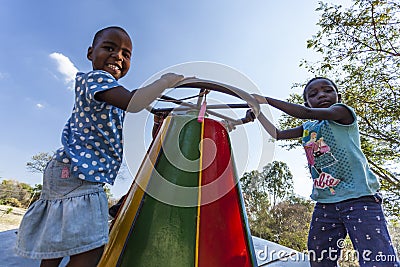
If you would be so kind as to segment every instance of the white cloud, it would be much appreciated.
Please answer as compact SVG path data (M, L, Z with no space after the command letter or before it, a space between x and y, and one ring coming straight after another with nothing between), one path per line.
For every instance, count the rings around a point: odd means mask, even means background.
M4 79L8 78L9 75L7 73L1 72L0 73L0 80L4 80Z
M44 105L39 103L37 103L36 106L36 108L41 109L45 108L44 107Z
M50 58L56 61L57 66L57 70L60 72L63 77L65 84L67 84L68 85L68 89L72 90L73 89L74 81L75 76L78 71L78 70L70 60L69 58L60 53L58 53L54 52L49 55Z

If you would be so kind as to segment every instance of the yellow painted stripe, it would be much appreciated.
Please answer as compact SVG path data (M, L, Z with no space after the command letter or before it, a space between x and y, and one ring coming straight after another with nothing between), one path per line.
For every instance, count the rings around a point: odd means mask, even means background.
M147 186L155 166L156 161L161 149L163 141L171 120L169 115L164 121L160 132L155 139L150 150L146 155L139 169L133 184L128 192L125 203L132 203L129 205L123 205L113 225L109 236L109 240L102 257L97 267L103 267L116 266L116 265L124 247L133 222L138 210L144 195L144 190Z
M195 266L196 267L198 267L199 263L198 261L199 257L199 238L200 232L199 234L200 223L200 219L201 199L201 191L202 179L202 175L203 147L204 129L205 119L201 124L200 145L200 150L199 171L199 176L198 193L198 197L197 216L196 237Z

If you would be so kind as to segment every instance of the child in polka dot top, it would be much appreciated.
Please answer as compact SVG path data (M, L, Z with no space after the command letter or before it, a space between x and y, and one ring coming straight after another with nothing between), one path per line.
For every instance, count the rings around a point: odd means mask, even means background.
M340 103L340 95L334 82L324 77L317 77L310 80L305 87L303 94L305 106L295 104L254 94L259 103L266 103L294 117L302 119L311 119L301 126L285 130L278 130L269 120L261 118L260 121L271 136L278 140L297 138L301 137L313 183L312 199L316 201L308 238L308 246L311 266L337 266L344 239L348 233L357 253L360 266L399 266L387 227L382 208L382 199L377 192L380 186L377 177L373 174L361 149L356 115L352 108Z
M118 80L126 75L130 67L132 44L130 37L126 31L119 27L113 26L102 29L95 34L92 44L88 49L87 57L92 63L93 70L87 73L77 73L75 81L75 104L71 115L62 132L62 147L56 151L54 158L48 163L43 176L43 187L40 199L28 209L20 225L17 242L16 251L19 255L35 259L42 259L41 266L58 266L63 257L70 256L69 266L96 266L102 254L104 246L108 241L108 203L103 187L104 183L113 184L123 159L123 147L122 130L125 112L137 112L145 108L167 88L171 88L185 77L172 73L164 74L160 79L145 87L130 91L119 84Z

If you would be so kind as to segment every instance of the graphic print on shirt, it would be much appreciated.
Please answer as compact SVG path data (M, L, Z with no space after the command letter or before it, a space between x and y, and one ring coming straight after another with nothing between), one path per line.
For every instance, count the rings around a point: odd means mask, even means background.
M334 187L340 183L340 179L335 178L331 174L324 172L324 168L328 167L337 163L337 161L333 154L331 153L329 145L325 143L323 136L320 133L319 129L315 129L311 130L306 129L303 133L303 147L304 147L311 174L314 170L318 175L318 177L313 177L314 187L319 189L323 189L328 188L332 194L335 194ZM320 128L319 124L316 128Z

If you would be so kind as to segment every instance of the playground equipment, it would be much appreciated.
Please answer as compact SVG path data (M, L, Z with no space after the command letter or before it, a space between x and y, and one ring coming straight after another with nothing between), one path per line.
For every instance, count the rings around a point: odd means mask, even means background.
M260 116L260 107L251 95L242 90L232 86L212 81L193 78L179 83L176 88L198 88L197 103L191 103L183 99L179 100L166 95L161 97L159 101L166 101L180 105L174 108L147 108L152 113L169 113L156 137L152 142L121 208L111 227L110 240L106 247L105 252L98 266L102 267L119 266L209 267L218 266L243 267L258 266L247 221L245 209L231 148L228 131L253 119L248 111L244 119L235 119L214 111L220 109L251 109L253 116ZM207 105L207 94L210 90L219 92L242 99L245 103ZM206 116L213 116L223 120L219 121Z

